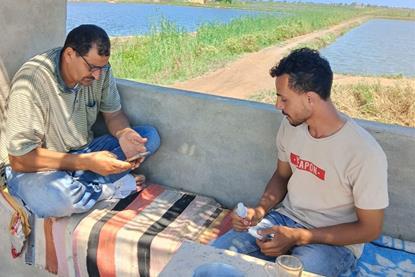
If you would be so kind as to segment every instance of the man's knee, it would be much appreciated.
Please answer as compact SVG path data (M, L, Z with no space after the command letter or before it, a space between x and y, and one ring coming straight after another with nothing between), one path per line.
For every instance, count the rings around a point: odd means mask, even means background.
M150 125L138 125L140 126L135 126L133 129L142 136L142 137L147 138L147 142L146 146L147 150L151 152L152 155L160 146L160 138L159 134L157 130L154 126Z
M312 244L308 245L296 247L292 250L292 255L296 256L303 262L304 270L310 272L326 276L337 276L342 273L353 267L355 259L354 255L351 251L344 247L340 247L322 244Z
M84 197L86 188L81 182L72 179L71 176L66 176L68 177L55 180L50 184L48 191L46 194L49 199L53 199L49 208L44 212L49 216L43 216L46 217L52 216L55 217L60 217L69 216L77 212L77 207ZM80 212L87 211L84 210Z
M72 176L63 171L52 171L48 172L44 172L19 174L10 181L10 185L13 189L15 196L21 198L32 212L37 216L42 218L49 217L61 217L71 215L74 211L74 206L80 198L80 196L84 193L85 189L81 183L74 180Z
M227 249L236 252L245 254L254 252L258 250L259 248L256 243L256 239L249 234L250 233L244 232L239 232L231 230L226 233L211 243L212 246L218 248L223 249Z

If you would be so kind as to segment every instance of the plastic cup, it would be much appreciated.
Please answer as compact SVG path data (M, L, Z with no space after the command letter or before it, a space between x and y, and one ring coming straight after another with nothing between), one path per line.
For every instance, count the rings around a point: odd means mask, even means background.
M299 277L301 276L303 269L303 265L300 259L294 256L288 255L282 255L277 257L276 261L276 265L277 275L279 277L295 277L293 276Z

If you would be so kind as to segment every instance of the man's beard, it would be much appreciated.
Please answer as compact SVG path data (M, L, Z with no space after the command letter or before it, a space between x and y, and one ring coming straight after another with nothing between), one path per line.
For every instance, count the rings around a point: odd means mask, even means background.
M298 121L294 121L293 122L292 117L290 117L287 113L286 114L283 110L282 113L287 119L291 126L292 125L294 127L296 127L304 123L305 121L306 120Z

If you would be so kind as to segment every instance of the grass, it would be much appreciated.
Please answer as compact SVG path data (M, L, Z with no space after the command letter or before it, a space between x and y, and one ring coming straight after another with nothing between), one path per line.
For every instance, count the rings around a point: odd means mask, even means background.
M398 10L371 8L359 8L351 6L274 3L238 3L226 6L233 7L278 12L280 15L265 15L257 17L245 17L234 20L227 24L206 24L202 26L194 33L188 33L183 29L166 20L162 20L160 24L153 27L149 35L115 40L111 57L111 61L116 77L156 84L170 84L178 81L182 81L199 76L209 71L216 69L246 53L254 52L269 46L278 44L288 39L337 24L348 19L361 16L373 16L377 15L415 18L415 13L405 10ZM329 37L323 37L314 41L310 46L314 48L320 48L332 42L339 34L335 34Z
M336 32L329 33L320 37L314 39L309 41L306 43L301 43L297 45L294 49L290 49L290 51L296 49L297 49L305 47L318 50L325 47L330 44L334 42L337 38L356 26L358 26L358 23L354 23L356 24L352 24L346 28ZM287 55L290 53L286 53Z
M415 127L415 87L409 82L397 82L393 85L382 85L378 82L373 83L358 83L353 85L347 84L334 84L331 97L333 102L339 110L352 117L357 118L381 122L389 124L396 124L409 127ZM274 91L263 91L251 96L250 100L271 104L275 104L276 98Z
M334 85L333 101L340 110L353 117L359 118L391 124L396 124L411 127L415 127L415 88L410 83L396 84L392 86L383 86L378 83L371 84L360 83L353 85Z
M291 38L334 25L346 20L361 16L394 18L415 20L415 11L406 9L391 9L367 7L359 7L335 5L330 6L325 5L276 3L246 3L238 2L231 5L221 3L219 7L228 7L281 12L284 16L265 15L258 17L247 17L234 20L227 24L207 24L202 26L194 33L189 33L166 20L162 20L160 25L154 26L147 36L113 39L113 51L111 57L111 63L117 77L155 84L169 84L190 79L220 67L246 53L257 51L263 48L281 43ZM353 117L406 126L415 127L415 95L414 88L404 83L393 86L383 86L379 84L358 83L354 85L334 85L332 99L339 109ZM333 42L341 33L334 33L297 46L302 47L307 46L315 49L319 49ZM265 91L251 97L251 100L269 103L275 102L274 92ZM208 3L207 7L218 6L218 3ZM392 76L397 80L401 76Z
M227 24L206 24L202 26L194 33L188 33L171 22L163 19L159 25L154 27L148 36L134 37L114 43L111 59L111 63L117 77L157 84L167 84L192 78L219 67L245 53L257 51L268 46L274 45L290 38L314 31L366 13L365 9L346 8L342 7L322 8L318 6L304 10L284 10L284 16L267 15L256 17L246 17L234 20Z

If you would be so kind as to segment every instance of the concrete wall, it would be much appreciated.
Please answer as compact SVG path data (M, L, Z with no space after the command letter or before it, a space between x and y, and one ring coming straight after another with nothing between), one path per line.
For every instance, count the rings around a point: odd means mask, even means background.
M66 0L0 0L0 28L2 36L0 46L0 136L4 134L5 110L5 104L9 91L9 82L23 63L34 55L45 51L56 46L63 45L65 36L66 20Z
M156 126L159 130L161 136L162 144L156 155L149 159L143 168L149 179L162 184L214 197L223 204L230 207L240 200L251 205L257 202L262 193L264 186L275 170L276 150L275 139L280 119L273 106L264 104L195 93L137 83L118 79L119 89L122 96L123 107L133 124L149 123ZM98 133L106 132L100 125Z
M180 91L119 80L119 86L125 110L134 124L145 123L153 124L159 129L162 139L162 145L157 154L148 161L142 169L150 180L166 185L214 197L228 207L233 207L240 200L251 206L258 201L266 183L275 169L276 152L275 137L281 118L271 105L262 104ZM63 43L65 34L66 0L1 0L0 5L0 27L2 31L2 41L0 45L0 136L4 132L1 125L4 121L4 104L8 91L8 82L23 62L32 56ZM385 233L415 241L413 213L415 205L412 199L415 195L415 177L413 171L415 167L415 130L367 122L362 122L380 142L388 156L391 206L386 211ZM14 260L10 258L7 226L8 220L0 217L0 244L2 248L0 255L1 276L50 276L46 272L24 265L21 260ZM101 121L98 132L104 132Z
M22 64L31 57L46 50L63 44L65 36L66 20L66 0L3 0L0 3L0 30L2 30L2 37L0 47L0 59L5 66L10 79Z
M66 0L0 0L0 28L1 32L0 55L0 136L4 135L5 109L5 103L9 90L9 82L15 73L24 62L34 55L63 44L65 36L66 16ZM27 266L20 259L14 260L10 258L10 244L8 235L8 220L1 217L0 224L0 243L2 251L0 251L0 276L50 276L50 274L35 268Z
M135 124L147 123L155 125L159 129L162 141L161 149L143 166L142 171L154 182L214 197L220 202L229 207L234 207L237 202L242 201L249 205L256 204L275 168L276 154L275 138L282 116L270 105L194 93L137 83L124 80L118 80L119 89L123 100L123 105L131 121ZM415 195L415 129L364 121L358 121L362 126L368 129L380 143L387 154L389 166L389 183L390 207L386 210L385 233L415 241L415 223L413 219L415 207L413 199ZM102 123L98 132L103 132Z

